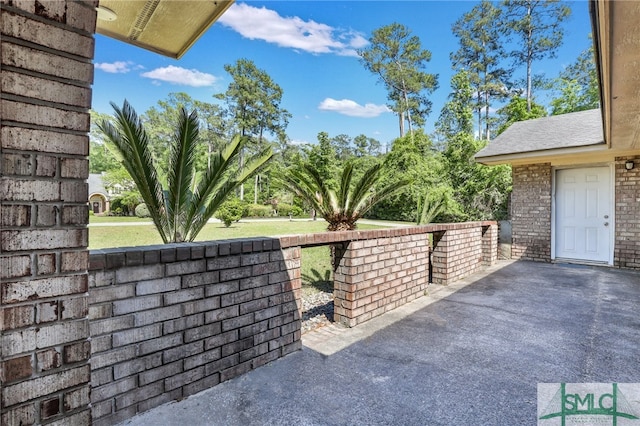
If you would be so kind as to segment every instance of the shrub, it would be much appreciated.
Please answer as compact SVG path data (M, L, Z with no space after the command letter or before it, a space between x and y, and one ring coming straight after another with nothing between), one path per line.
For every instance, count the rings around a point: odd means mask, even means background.
M145 218L150 217L150 213L145 203L141 203L135 207L135 215L140 218Z
M295 205L284 203L278 203L277 210L278 216L282 216L285 217L290 215L298 217L303 215L303 209Z
M273 210L272 206L268 205L250 204L245 207L245 212L244 217L269 217L273 215Z
M215 214L215 217L222 221L226 227L229 227L233 222L241 219L243 212L245 208L244 204L239 200L229 200L222 204L217 210Z

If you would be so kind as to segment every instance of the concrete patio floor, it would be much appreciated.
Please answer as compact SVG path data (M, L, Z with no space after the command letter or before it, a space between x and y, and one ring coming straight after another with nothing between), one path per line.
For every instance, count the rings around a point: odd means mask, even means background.
M537 383L640 382L640 273L601 267L504 261L481 273L447 287L429 286L429 295L354 329L333 326L303 335L303 350L181 401L167 404L128 420L123 425L526 425L537 423Z

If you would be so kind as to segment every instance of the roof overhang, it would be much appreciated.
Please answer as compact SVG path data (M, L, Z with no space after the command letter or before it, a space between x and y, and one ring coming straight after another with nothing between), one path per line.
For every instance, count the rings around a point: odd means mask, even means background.
M590 8L593 30L596 65L600 80L601 102L605 141L613 150L640 150L640 72L640 24L640 8L637 1L590 0Z
M234 0L100 0L98 11L97 32L103 35L173 58L180 58L215 21L230 7Z
M604 155L608 155L610 151L605 143L595 145L590 145L578 147L571 147L556 149L543 150L500 155L481 157L476 157L476 162L486 165L513 164L547 163L560 164L578 161L582 163L597 162L602 161Z

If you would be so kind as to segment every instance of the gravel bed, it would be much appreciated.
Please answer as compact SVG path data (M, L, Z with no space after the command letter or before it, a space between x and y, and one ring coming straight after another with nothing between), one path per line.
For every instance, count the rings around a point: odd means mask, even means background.
M333 323L334 303L332 293L324 292L316 292L318 293L303 295L302 298L302 303L303 307L302 311L302 334L323 326Z

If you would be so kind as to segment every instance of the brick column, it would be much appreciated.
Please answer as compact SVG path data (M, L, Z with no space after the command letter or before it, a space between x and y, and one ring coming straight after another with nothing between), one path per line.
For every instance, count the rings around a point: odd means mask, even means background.
M87 293L87 198L89 109L91 104L92 62L97 1L71 1L1 0L0 5L1 19L0 168L0 341L1 425L48 423L64 418L66 424L89 424L91 420L89 409L90 373L88 358L90 353Z
M429 242L426 234L410 234L407 235L350 242L336 247L336 265L334 275L334 321L349 327L353 327L407 303L423 295L428 283Z
M475 227L463 227L457 228L454 226L445 231L434 232L432 264L433 269L432 278L434 283L445 285L467 276L478 270L482 266L483 256L484 239L482 235L482 225Z
M493 265L497 262L498 258L498 235L499 231L497 223L493 223L495 224L487 225L482 227L482 242L483 264L487 266Z

